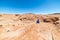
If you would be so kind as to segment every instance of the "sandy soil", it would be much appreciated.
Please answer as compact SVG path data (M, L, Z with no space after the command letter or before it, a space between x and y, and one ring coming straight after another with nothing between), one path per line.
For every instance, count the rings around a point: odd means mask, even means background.
M44 15L30 14L0 14L0 40L60 40L60 15ZM39 23L37 22L39 19Z

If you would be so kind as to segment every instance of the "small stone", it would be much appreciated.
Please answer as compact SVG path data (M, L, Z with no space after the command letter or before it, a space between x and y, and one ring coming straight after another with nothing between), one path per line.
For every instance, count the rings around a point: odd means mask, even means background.
M11 25L14 26L16 25Z
M8 33L10 30L7 30Z
M1 28L3 26L1 25L0 25Z

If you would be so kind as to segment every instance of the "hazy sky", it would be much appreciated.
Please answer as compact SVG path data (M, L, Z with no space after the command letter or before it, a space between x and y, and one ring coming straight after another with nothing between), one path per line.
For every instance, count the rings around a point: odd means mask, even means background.
M41 13L40 14L46 13L44 14L49 13L53 13L58 12L59 14L60 10L60 0L0 0L0 13L39 13L37 14Z

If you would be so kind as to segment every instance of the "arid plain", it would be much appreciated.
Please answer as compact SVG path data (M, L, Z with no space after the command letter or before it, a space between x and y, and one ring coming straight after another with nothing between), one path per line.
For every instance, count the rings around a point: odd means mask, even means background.
M60 14L53 14L45 15L31 14L0 14L0 40L60 40Z

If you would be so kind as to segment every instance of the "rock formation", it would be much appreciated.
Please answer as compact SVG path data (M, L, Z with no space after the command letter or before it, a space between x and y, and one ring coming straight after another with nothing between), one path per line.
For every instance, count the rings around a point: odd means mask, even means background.
M44 15L30 14L0 14L0 40L60 40L60 16L56 15Z

